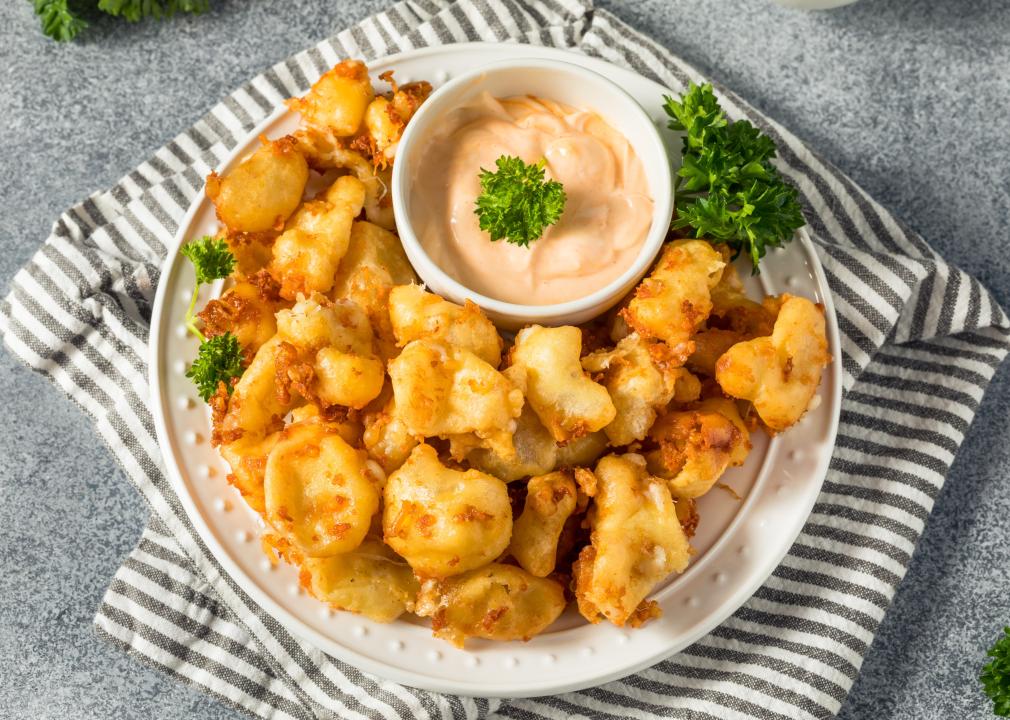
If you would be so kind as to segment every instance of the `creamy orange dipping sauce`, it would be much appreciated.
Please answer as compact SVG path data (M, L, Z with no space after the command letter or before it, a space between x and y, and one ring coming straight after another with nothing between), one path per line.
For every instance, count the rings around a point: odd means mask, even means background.
M653 205L642 163L625 137L593 113L532 97L497 99L485 93L471 103L452 110L425 149L424 160L412 171L410 208L414 230L431 259L461 284L491 298L526 305L554 304L583 297L609 284L631 266L642 248L652 221ZM546 161L546 178L561 181L567 197L563 216L540 237L526 248L503 241L492 242L488 234L480 229L473 209L480 190L479 174L482 168L493 170L500 155L518 156L528 163Z

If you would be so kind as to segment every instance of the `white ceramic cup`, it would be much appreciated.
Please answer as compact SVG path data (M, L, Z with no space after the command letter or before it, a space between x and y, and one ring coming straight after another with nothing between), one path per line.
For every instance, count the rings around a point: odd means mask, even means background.
M415 270L431 291L457 303L471 300L482 308L501 328L514 329L531 324L552 325L577 324L585 322L609 309L625 296L644 275L658 253L667 234L672 216L673 194L670 163L657 127L642 107L619 86L595 72L567 62L537 59L504 62L480 68L452 80L433 93L420 107L409 123L398 145L392 180L392 198L397 227L403 247ZM581 298L552 305L525 305L502 301L475 292L443 271L424 250L411 224L411 179L414 163L420 163L429 138L439 130L439 121L446 113L483 92L499 97L530 95L552 100L574 107L592 111L625 136L642 162L654 206L652 222L639 255L624 273L606 286Z

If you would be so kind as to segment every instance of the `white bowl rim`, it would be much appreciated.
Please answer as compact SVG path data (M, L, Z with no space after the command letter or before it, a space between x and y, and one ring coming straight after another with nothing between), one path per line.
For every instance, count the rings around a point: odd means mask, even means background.
M416 236L405 208L408 181L406 163L393 161L392 202L400 241L422 279L427 275L438 277L440 283L458 297L466 298L492 313L519 318L526 322L579 314L597 306L604 312L635 277L641 276L656 259L668 234L673 212L673 179L668 154L661 135L646 110L628 93L616 83L595 71L564 60L529 58L496 62L483 65L453 79L441 86L419 107L412 120L423 113L436 111L438 99L460 86L493 72L520 69L563 71L582 76L600 84L610 86L649 129L647 139L667 161L660 173L658 189L650 186L653 203L652 223L641 250L633 263L618 277L587 296L555 304L527 305L505 301L490 297L471 289L445 272L428 254ZM416 139L419 123L409 121L397 146L397 159L401 158L412 141ZM624 135L622 128L613 128Z

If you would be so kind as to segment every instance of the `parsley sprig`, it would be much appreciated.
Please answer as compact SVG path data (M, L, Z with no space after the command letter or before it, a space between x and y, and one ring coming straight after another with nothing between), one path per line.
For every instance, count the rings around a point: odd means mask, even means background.
M232 379L241 376L244 371L243 353L237 337L229 332L208 339L202 342L197 355L186 374L194 383L201 398L207 402L217 391L222 382L226 388L229 395L232 391Z
M185 13L200 14L209 10L210 0L99 0L98 8L102 11L111 15L121 17L130 22L136 22L147 17L161 19L170 17L177 13Z
M82 18L75 7L71 7L70 0L33 0L34 10L39 19L43 33L47 36L60 42L66 42L71 40L87 27L88 23Z
M185 316L185 325L201 342L197 356L186 374L195 384L202 399L207 402L217 391L222 381L230 394L232 388L231 379L241 376L244 366L242 349L235 335L229 332L209 338L205 337L196 323L195 308L199 293L200 286L229 276L235 268L235 259L226 242L222 239L206 236L183 245L179 252L191 261L195 271L196 281L190 303Z
M496 160L497 170L492 171L482 168L480 174L481 192L476 201L475 213L478 217L480 229L489 233L492 241L502 240L525 247L542 236L547 227L558 222L564 210L566 197L562 184L555 180L545 181L545 164L543 160L534 164L527 164L520 158L503 155Z
M993 702L993 711L996 716L1010 717L1010 627L1004 627L1004 633L986 654L993 659L983 667L980 677L984 692Z
M88 26L83 13L95 10L133 22L149 17L160 19L170 17L177 13L186 13L199 14L209 10L210 0L32 0L35 12L39 19L43 33L54 40L65 42L72 40Z
M784 180L771 162L776 155L775 143L747 120L728 121L715 96L711 84L697 85L692 83L680 100L664 95L664 109L671 119L668 124L671 129L683 132L683 162L675 182L677 214L672 228L693 228L695 236L725 242L738 254L744 253L750 258L755 275L768 247L778 247L791 240L794 232L805 224L795 188Z

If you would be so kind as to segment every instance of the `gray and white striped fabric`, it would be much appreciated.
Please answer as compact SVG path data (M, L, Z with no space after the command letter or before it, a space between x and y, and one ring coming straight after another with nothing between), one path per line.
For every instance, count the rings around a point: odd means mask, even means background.
M560 696L516 701L458 698L410 689L369 676L297 640L253 602L217 564L194 531L165 477L148 406L146 348L151 305L164 254L189 204L202 192L203 178L254 125L288 97L303 92L331 63L344 56L374 58L410 48L468 40L509 40L571 48L629 67L679 93L689 80L703 80L693 68L586 0L407 0L273 67L241 88L106 192L97 193L60 216L42 249L18 275L0 310L0 325L9 349L89 411L99 432L153 510L150 525L113 580L96 619L97 632L108 641L241 709L263 718L522 718L586 716L596 718L826 718L838 712L901 578L947 471L995 369L1007 352L1010 327L1006 316L979 282L945 263L926 243L785 130L720 87L729 114L754 121L778 141L781 169L802 191L807 220L834 294L842 336L845 396L837 448L818 504L788 557L753 598L713 633L676 656L634 676L593 689Z

